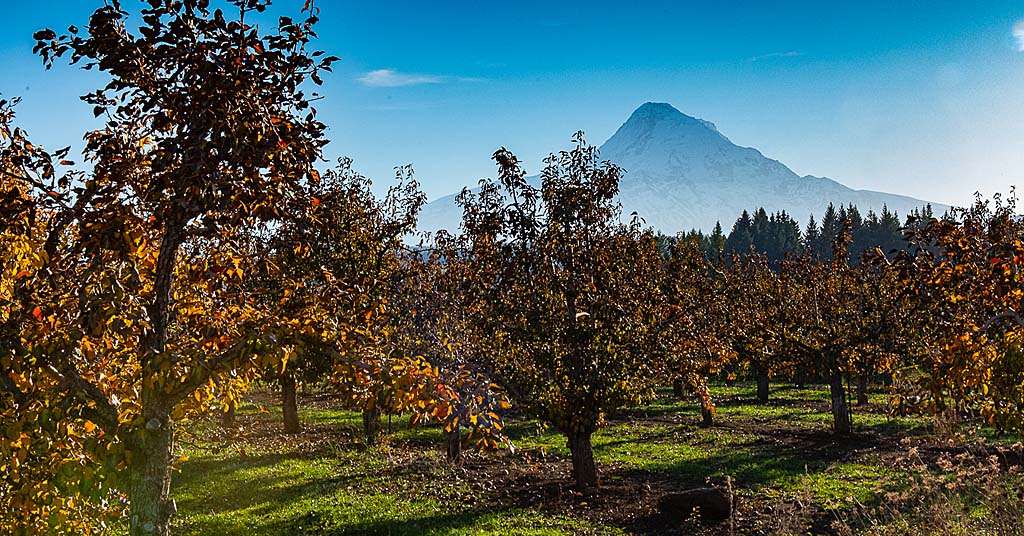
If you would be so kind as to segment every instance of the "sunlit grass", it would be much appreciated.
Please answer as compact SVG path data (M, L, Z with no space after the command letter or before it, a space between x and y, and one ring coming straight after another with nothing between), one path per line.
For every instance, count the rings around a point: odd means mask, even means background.
M175 476L173 491L180 512L173 522L177 534L275 535L308 534L620 534L629 527L610 526L567 512L489 504L443 460L443 433L438 426L409 427L408 419L397 415L382 422L386 437L378 447L366 449L360 413L335 408L328 399L299 408L307 432L291 439L274 433L280 426L279 411L271 397L263 397L264 408L249 402L238 411L249 419L241 438L230 441L216 434L217 425L210 421L191 423L194 436L183 443L183 453L189 457ZM608 415L608 424L593 436L595 457L605 480L656 479L681 488L731 481L740 495L765 502L788 496L809 495L823 511L841 511L855 504L877 504L884 492L901 488L910 477L887 465L867 448L880 438L895 438L927 433L931 421L917 417L890 417L885 410L885 393L873 392L868 407L854 407L855 438L839 440L832 436L827 389L819 385L800 389L788 384L774 384L769 404L756 404L754 384L744 383L732 386L714 385L711 390L718 404L715 427L701 427L698 405L691 399L677 400L667 390L649 404ZM518 451L486 454L484 462L497 468L509 463L563 463L569 454L564 436L534 420L509 418L507 432Z

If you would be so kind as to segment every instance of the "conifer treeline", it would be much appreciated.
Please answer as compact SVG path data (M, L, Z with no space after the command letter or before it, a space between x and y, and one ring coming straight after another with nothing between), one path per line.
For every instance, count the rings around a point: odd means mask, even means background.
M672 242L682 240L697 243L708 259L716 262L724 254L750 252L751 248L774 261L782 260L789 254L809 253L817 258L826 259L831 257L833 241L842 230L845 222L849 221L853 238L849 248L852 261L858 259L864 251L878 247L885 253L905 247L904 233L906 229L933 217L931 204L912 210L901 223L899 215L884 205L880 213L869 210L864 216L854 204L836 206L830 202L819 223L811 214L804 229L785 210L769 214L762 206L751 214L744 210L726 236L719 221L711 233L707 235L696 229L670 237L659 233L658 240L665 252Z

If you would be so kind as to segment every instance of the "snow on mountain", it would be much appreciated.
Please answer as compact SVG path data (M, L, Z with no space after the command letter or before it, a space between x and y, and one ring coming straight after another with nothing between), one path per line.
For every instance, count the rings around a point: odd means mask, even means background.
M803 225L811 213L818 219L830 202L836 205L854 203L864 215L870 209L880 211L883 205L903 216L927 202L909 197L866 190L853 190L831 179L811 176L800 177L782 163L764 156L757 149L736 146L710 122L685 115L669 104L649 102L640 106L600 149L601 157L621 166L626 172L620 183L620 198L625 216L635 211L653 228L669 234L694 228L710 231L719 220L726 234L742 211L764 207L769 213L784 210ZM429 231L444 229L454 232L458 230L461 214L453 195L440 198L426 205L421 213L419 229ZM944 211L947 207L933 203L936 214Z

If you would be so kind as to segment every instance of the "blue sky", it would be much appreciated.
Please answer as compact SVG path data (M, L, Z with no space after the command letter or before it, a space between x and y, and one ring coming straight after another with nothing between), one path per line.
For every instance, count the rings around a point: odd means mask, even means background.
M951 204L966 204L977 189L988 195L1024 182L1024 6L1019 2L868 1L688 2L463 2L321 1L320 47L344 59L326 79L320 117L331 127L328 156L353 156L355 167L385 186L394 166L411 163L430 198L448 194L494 171L488 156L501 145L514 150L534 172L547 152L567 147L572 131L585 130L591 143L600 144L644 101L667 101L685 113L712 121L737 144L755 147L801 173L828 176L855 188L877 189ZM74 98L103 82L101 76L61 65L46 73L31 53L33 30L84 24L97 2L81 0L38 0L5 6L4 32L0 32L0 94L25 98L18 110L20 124L44 145L81 147L81 133L91 125L91 109ZM302 0L276 0L273 14L296 14ZM122 0L131 9L142 2Z

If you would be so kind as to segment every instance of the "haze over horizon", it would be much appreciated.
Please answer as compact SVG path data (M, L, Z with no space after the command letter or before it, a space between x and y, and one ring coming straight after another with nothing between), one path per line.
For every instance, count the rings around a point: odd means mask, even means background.
M866 216L872 212L879 214L887 210L904 217L928 205L939 215L950 207L934 201L868 190L854 190L828 178L797 175L783 163L766 157L756 149L737 146L711 122L688 116L669 104L649 102L637 108L611 138L600 145L601 156L620 165L625 171L618 184L618 199L624 215L631 214L640 217L644 225L669 235L696 229L710 234L717 224L728 230L742 212L762 208L769 213L787 213L801 229L805 228L811 215L821 222L829 205L840 206L854 205ZM423 207L417 222L418 230L432 233L443 229L456 233L462 224L463 211L456 201L456 194L434 200ZM533 186L540 186L539 175L526 177Z
M610 137L636 107L647 101L667 102L689 115L711 121L737 145L754 147L800 174L830 177L850 187L891 192L949 204L967 204L976 190L988 197L1024 180L1024 5L1001 0L978 5L952 2L865 2L841 7L798 0L780 7L749 3L651 2L638 6L603 1L553 6L530 1L502 9L465 1L424 7L417 2L321 2L320 48L343 58L322 89L326 99L316 104L329 127L328 157L351 156L357 169L384 186L394 166L411 163L431 200L493 175L490 153L504 145L522 157L529 173L537 173L547 152L568 148L571 132L584 129L590 142L598 145ZM31 52L33 32L47 25L58 31L73 23L81 26L98 2L43 0L8 7L7 31L0 37L0 61L6 67L0 90L4 97L22 96L17 122L48 147L82 146L80 135L92 125L91 108L75 98L101 84L103 77L61 64L47 74ZM278 14L296 15L303 2L278 0L262 24L270 24Z

